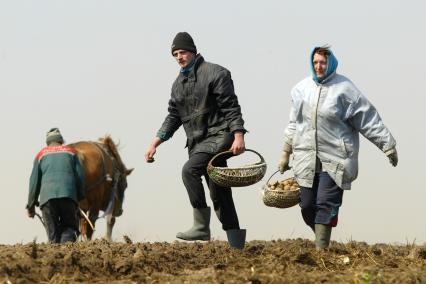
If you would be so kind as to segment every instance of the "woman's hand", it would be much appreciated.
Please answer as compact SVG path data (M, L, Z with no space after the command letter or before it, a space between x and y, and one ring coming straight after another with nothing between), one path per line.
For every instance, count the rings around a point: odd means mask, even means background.
M384 154L386 154L389 160L389 161L392 165L392 166L396 167L398 163L398 155L396 149L397 148L393 148L389 150Z
M278 164L278 168L281 174L283 174L285 171L290 169L289 165L289 161L290 153L286 151L283 151L280 159Z

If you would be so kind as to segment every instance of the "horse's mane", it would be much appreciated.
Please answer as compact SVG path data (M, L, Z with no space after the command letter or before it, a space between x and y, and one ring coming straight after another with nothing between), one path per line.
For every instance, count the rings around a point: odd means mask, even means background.
M101 143L105 145L109 151L113 156L116 160L123 171L126 171L127 169L122 160L118 152L117 146L118 148L119 144L115 144L110 135L106 135L103 137L98 139L99 143Z

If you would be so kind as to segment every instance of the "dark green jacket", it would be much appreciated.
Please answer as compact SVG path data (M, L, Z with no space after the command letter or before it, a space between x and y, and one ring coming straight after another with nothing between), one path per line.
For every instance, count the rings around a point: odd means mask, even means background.
M30 179L29 192L27 209L39 204L41 206L51 199L58 198L70 198L77 202L83 198L83 193L84 173L75 151L67 146L49 146L42 149L35 158L32 173ZM37 201L40 195L40 202Z
M187 144L190 154L197 152L202 152L215 153L222 150L232 144L233 137L232 133L238 130L245 133L244 124L239 103L234 91L233 83L230 72L221 66L204 61L202 56L198 55L193 69L186 75L180 73L172 87L171 97L169 101L168 114L157 135L162 141L169 139L180 126L183 125L187 138Z

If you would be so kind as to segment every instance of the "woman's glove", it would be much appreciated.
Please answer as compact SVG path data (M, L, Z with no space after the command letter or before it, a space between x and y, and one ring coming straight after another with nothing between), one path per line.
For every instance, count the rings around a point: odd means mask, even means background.
M280 159L278 164L278 168L281 174L283 174L285 171L290 169L289 164L289 159L290 153L286 151L283 151Z
M396 149L397 148L393 148L389 150L385 152L385 153L389 159L390 163L392 164L392 166L396 167L398 163L398 157Z

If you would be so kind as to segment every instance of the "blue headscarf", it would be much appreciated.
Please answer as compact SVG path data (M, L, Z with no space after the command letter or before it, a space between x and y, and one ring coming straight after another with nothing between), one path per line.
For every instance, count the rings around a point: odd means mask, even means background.
M310 60L310 64L313 77L313 80L318 83L324 82L325 81L335 73L338 65L338 61L334 55L331 50L329 50L329 54L327 56L327 67L326 72L323 78L319 79L316 74L313 64L313 60L315 49L319 48L315 46L311 53Z

